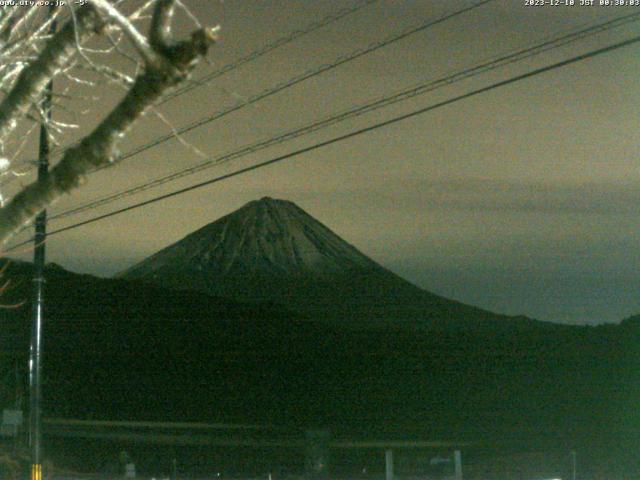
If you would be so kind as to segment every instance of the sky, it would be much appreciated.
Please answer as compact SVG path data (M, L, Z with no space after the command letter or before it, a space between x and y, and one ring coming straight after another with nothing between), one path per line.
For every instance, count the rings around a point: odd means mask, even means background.
M48 238L47 258L77 272L110 277L204 225L262 196L290 199L376 261L419 286L438 294L500 313L526 315L537 319L574 324L614 322L640 312L638 289L640 193L637 156L640 97L640 47L636 44L487 92L229 180ZM640 7L564 6L527 6L525 0L496 0L314 77L91 176L87 184L49 209L53 215L85 202L145 182L380 97L478 65L484 61L610 19L640 11ZM121 145L123 152L203 117L241 103L281 83L400 32L474 3L467 0L380 0L160 106L142 120ZM638 35L640 26L634 22L275 146L78 215L51 222L49 229L59 228L392 118L564 59ZM184 0L202 24L221 24L221 39L193 76L201 77L355 2L318 0ZM82 86L56 118L81 124L62 143L85 134L123 93L117 87ZM188 16L177 18L177 35L193 28ZM28 175L11 184L9 195L30 179ZM34 142L23 155L33 155Z

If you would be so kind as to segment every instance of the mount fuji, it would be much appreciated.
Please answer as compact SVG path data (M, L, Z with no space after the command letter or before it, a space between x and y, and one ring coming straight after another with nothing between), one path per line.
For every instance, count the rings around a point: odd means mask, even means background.
M527 440L556 438L565 445L595 439L604 445L614 444L613 435L637 443L638 422L639 374L632 366L639 364L640 323L632 318L618 325L571 326L498 315L429 293L404 280L366 256L291 202L266 198L252 202L153 255L121 275L127 278L106 279L72 273L52 265L46 271L45 377L49 386L45 408L48 414L68 418L107 418L273 424L294 427L320 426L334 431L376 436L384 433L449 436L492 442L518 435ZM0 309L0 351L24 356L17 364L27 366L31 265L12 261L5 273L16 288L6 290L2 300L8 305L24 303L20 308ZM18 391L7 388L0 392L0 403L13 404L8 392Z
M127 279L136 279L172 288L193 290L242 301L277 303L311 318L338 322L343 325L365 325L468 326L490 323L516 323L522 326L532 321L521 317L506 317L444 298L419 288L369 258L292 202L265 197L248 203L239 209L203 227L118 275Z

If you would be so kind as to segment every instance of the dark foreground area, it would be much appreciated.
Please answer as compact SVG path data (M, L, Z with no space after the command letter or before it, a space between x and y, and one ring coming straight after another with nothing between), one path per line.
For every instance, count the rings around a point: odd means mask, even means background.
M73 274L55 267L49 270L47 317L45 332L45 416L77 419L218 422L264 425L281 430L265 434L275 439L283 436L302 438L309 429L327 429L335 439L380 440L451 440L478 445L462 450L470 469L464 478L475 478L472 465L484 462L509 464L509 458L543 455L550 460L529 460L530 465L570 465L569 456L574 449L580 458L581 478L639 478L639 460L640 322L632 318L620 324L596 327L570 327L538 322L457 328L437 324L402 326L323 323L288 312L277 305L240 303L186 291L179 292L125 280L107 280ZM161 476L173 457L194 475L209 473L211 468L224 475L296 474L304 462L304 448L242 448L145 444L127 441L79 441L51 436L46 440L49 453L73 467L101 471L126 447L138 461L139 471ZM19 382L3 385L4 405L14 404L16 392L25 392L29 307L0 310L3 324L2 348L4 369L20 369ZM332 451L335 474L379 473L384 450ZM18 285L6 298L7 304L27 297L28 267L15 264L9 274ZM407 463L428 461L431 450ZM504 478L533 478L525 475Z

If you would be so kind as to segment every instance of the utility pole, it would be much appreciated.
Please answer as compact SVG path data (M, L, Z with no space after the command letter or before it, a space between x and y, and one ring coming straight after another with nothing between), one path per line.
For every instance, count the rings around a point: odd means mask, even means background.
M385 452L385 480L394 480L394 467L393 450L388 448Z
M30 403L29 444L31 452L31 480L43 480L42 472L41 419L42 415L41 408L42 333L44 302L44 294L43 290L45 281L44 275L47 210L42 210L35 219L34 254L34 267L31 339L29 368ZM41 105L42 117L39 138L38 181L46 180L49 174L49 157L50 151L48 122L51 118L52 92L53 85L50 81L45 89ZM52 21L48 32L54 33L56 29L56 22ZM49 8L49 15L53 15L55 11L54 1Z
M455 450L454 453L454 476L455 480L463 480L462 463L461 451L459 450Z
M177 480L178 476L177 475L177 459L174 457L172 460L172 471L171 480Z
M577 454L575 450L573 450L571 451L572 463L572 480L576 480L577 460Z

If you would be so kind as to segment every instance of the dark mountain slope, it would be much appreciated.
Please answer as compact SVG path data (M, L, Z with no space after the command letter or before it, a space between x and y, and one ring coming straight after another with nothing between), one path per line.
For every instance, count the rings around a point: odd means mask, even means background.
M507 434L561 438L573 435L589 436L636 427L632 408L637 398L637 369L639 329L568 327L548 325L541 329L483 330L421 330L390 328L373 330L354 330L316 323L268 305L246 305L187 291L175 291L124 280L99 279L54 268L48 270L45 344L46 415L98 418L219 421L270 423L300 427L317 426L370 435L400 432L422 436L500 439ZM3 349L21 353L21 365L26 365L29 307L0 311ZM16 264L6 275L21 285L6 297L7 302L28 298L29 266Z
M193 289L220 296L246 301L272 301L314 318L337 321L347 326L354 324L369 325L386 324L476 328L479 322L486 324L518 323L517 327L522 328L536 322L520 317L506 317L450 300L420 289L371 260L293 203L268 197L247 204L238 210L204 227L137 264L121 274L121 278L138 279L174 288Z
M86 275L78 275L56 267L47 269L44 339L47 414L53 415L107 418L185 418L198 419L241 418L245 411L263 419L282 409L285 398L295 404L296 396L308 391L295 385L309 369L308 359L300 356L298 348L312 351L317 328L305 320L280 308L264 304L245 304L187 291L174 291L122 280L102 279ZM27 365L30 307L31 265L14 262L5 274L16 286L3 297L5 305L27 300L21 308L0 309L0 349L4 354L13 355L23 367ZM13 389L4 387L5 404Z

